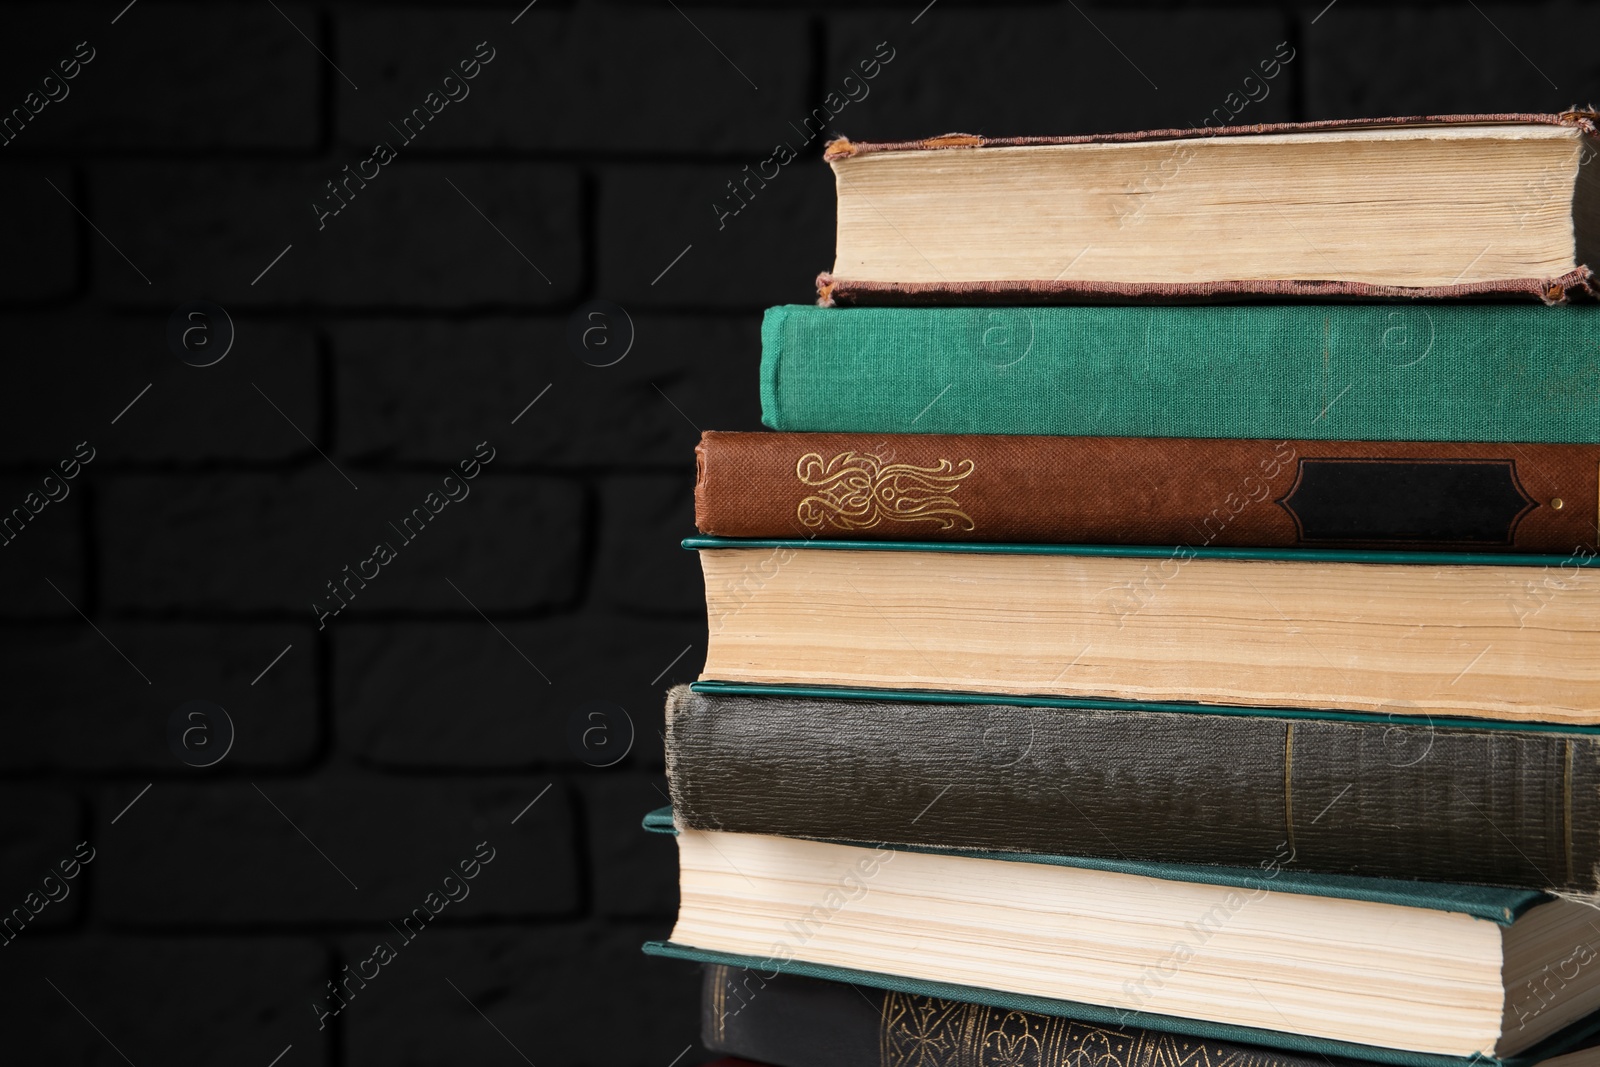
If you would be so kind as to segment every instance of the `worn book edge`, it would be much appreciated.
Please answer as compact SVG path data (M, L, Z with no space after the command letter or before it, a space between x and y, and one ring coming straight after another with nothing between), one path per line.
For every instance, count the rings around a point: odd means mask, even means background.
M1479 1054L1463 1057L1414 1052L1305 1036L1292 1033L1153 1014L1125 1013L1109 1007L1007 993L1003 991L921 980L789 959L755 957L697 948L669 941L648 941L641 947L646 955L741 968L768 974L792 974L922 996L981 1004L1008 1010L1027 1011L1105 1025L1142 1028L1209 1039L1355 1059L1403 1067L1527 1067L1580 1046L1584 1040L1600 1032L1600 1013L1588 1017L1522 1053L1508 1058Z
M1315 279L1222 280L1190 283L1063 280L927 282L891 282L838 279L825 270L816 276L817 304L823 307L909 307L955 305L1042 305L1173 303L1209 304L1267 298L1284 301L1375 302L1492 300L1513 297L1557 307L1577 300L1592 301L1600 292L1593 269L1585 264L1557 277L1500 279L1443 285L1409 286Z
M1237 137L1344 130L1447 125L1549 125L1574 127L1591 136L1600 128L1600 112L1576 107L1557 113L1485 113L1333 119L1278 123L1244 124L1221 127L1196 127L1060 136L991 137L962 133L949 133L925 139L888 142L853 141L841 137L828 142L823 155L826 162L881 152L955 150L995 147L1015 147Z

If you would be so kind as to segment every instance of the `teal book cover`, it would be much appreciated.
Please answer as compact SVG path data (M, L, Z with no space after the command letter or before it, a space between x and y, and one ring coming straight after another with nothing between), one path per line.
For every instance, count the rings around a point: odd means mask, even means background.
M1010 434L1437 441L1600 442L1600 307L1473 304L1345 304L1317 305L834 308L794 305L768 309L762 327L761 395L764 423L776 430L882 433Z
M1547 568L1600 568L1600 554L1576 553L1569 556L1535 553L1427 552L1378 549L1256 548L1120 545L1048 544L989 542L851 541L816 538L809 540L695 536L682 539L680 545L684 550L751 549L790 552L805 550L859 552L926 552L968 555L1120 557L1131 559L1184 559L1375 564L1400 564L1429 567L1451 565Z

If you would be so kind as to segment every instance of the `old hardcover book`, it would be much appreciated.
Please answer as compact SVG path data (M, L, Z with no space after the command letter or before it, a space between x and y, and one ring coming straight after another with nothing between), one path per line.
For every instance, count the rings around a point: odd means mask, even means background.
M697 448L696 525L702 533L725 537L1020 542L1267 547L1348 546L1559 553L1594 551L1600 511L1600 445L1561 445L955 435L744 433L706 432Z
M1600 728L1512 729L1478 721L1321 714L1228 714L1109 701L958 702L939 694L844 696L815 691L772 695L704 682L672 690L667 702L666 750L672 804L680 823L688 828L963 850L1079 855L1112 859L1245 867L1282 846L1294 852L1296 869L1322 873L1483 884L1600 894Z
M1555 302L1592 288L1597 239L1596 116L1587 111L1557 115L1442 116L1169 130L1081 137L989 138L959 134L899 143L832 142L825 154L836 180L838 219L835 264L817 280L823 303L1081 302L1086 299L1209 299L1249 296L1374 298L1515 295Z
M765 974L748 967L710 964L703 967L701 1042L707 1049L763 1060L777 1067L1090 1067L1375 1067L1375 1061L1336 1059L1223 1040L1205 1039L1135 1027L1093 1023L1029 1011L1016 1011L984 1004L788 974ZM1600 1049L1587 1042L1586 1048L1535 1062L1551 1067L1587 1067L1600 1062Z
M763 421L772 430L870 433L1012 434L1303 440L1600 443L1600 305L1562 307L1474 304L1394 306L1371 303L1330 305L859 308L777 307L767 310L762 327L761 394Z
M793 973L1081 1020L1422 1067L1440 1057L1514 1058L1557 1036L1566 1048L1577 1045L1600 1005L1600 941L1590 904L1528 891L1300 874L1282 848L1243 870L1005 854L951 853L679 828L680 910L669 943L646 945L647 952L755 968L760 974Z
M1207 549L953 543L747 541L694 538L705 579L710 640L701 681L1191 702L1251 707L1325 708L1407 716L1450 716L1583 725L1600 725L1600 570L1590 557L1505 556L1292 549Z

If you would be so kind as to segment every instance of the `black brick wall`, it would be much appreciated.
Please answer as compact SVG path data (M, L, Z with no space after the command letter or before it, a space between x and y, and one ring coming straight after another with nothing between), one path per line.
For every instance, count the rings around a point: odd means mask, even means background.
M1595 5L939 2L832 8L807 3L261 4L109 1L7 6L0 42L0 115L87 41L94 56L0 152L6 358L0 364L0 518L86 441L95 458L0 549L6 735L0 753L0 918L87 841L95 856L15 937L0 932L0 1055L17 1064L576 1065L666 1066L701 1062L691 970L639 956L638 942L667 933L676 902L673 847L638 831L639 816L663 800L659 705L666 685L695 676L705 650L696 565L675 543L690 530L695 429L757 427L758 315L765 304L804 301L831 257L832 189L816 138L736 215L725 186L786 141L862 61L893 52L831 132L887 140L943 132L1064 133L1198 123L1285 41L1295 56L1238 122L1466 110L1550 110L1588 101L1600 83ZM196 299L222 305L236 332L226 359L203 369L183 363L166 338L176 308ZM205 769L185 765L169 743L169 719L194 699L224 707L237 733L227 757ZM567 339L576 311L598 298L627 310L635 341L615 366L586 365ZM484 840L496 856L412 943L393 928ZM391 530L485 440L495 456L410 544ZM571 742L597 701L625 709L636 731L630 754L613 766ZM322 1029L312 1008L334 978L387 940L401 951ZM494 57L410 142L395 129L464 58ZM336 616L327 587L383 540L398 552ZM382 140L398 155L340 202L325 195ZM612 749L627 730L611 711Z

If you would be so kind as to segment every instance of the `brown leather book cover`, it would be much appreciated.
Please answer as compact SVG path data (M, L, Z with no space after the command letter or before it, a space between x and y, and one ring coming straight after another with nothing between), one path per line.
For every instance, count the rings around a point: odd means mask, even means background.
M1301 301L1444 300L1539 300L1553 305L1600 296L1600 283L1588 265L1581 264L1559 276L1506 278L1440 285L1381 284L1337 278L1216 280L1192 282L1154 282L1065 279L1022 281L953 281L919 282L847 279L822 271L815 281L822 306L896 306L1121 303L1181 303L1260 299ZM823 157L830 163L881 153L969 151L983 149L1086 144L1122 144L1152 141L1182 141L1401 127L1517 124L1573 127L1589 137L1600 137L1600 114L1588 109L1574 109L1559 113L1502 113L1434 115L1197 127L1067 136L989 137L960 133L896 142L854 142L842 137L829 143Z
M967 435L885 435L712 431L697 445L696 525L706 535L743 538L1336 548L1567 554L1595 551L1600 515L1600 445L1499 444Z

